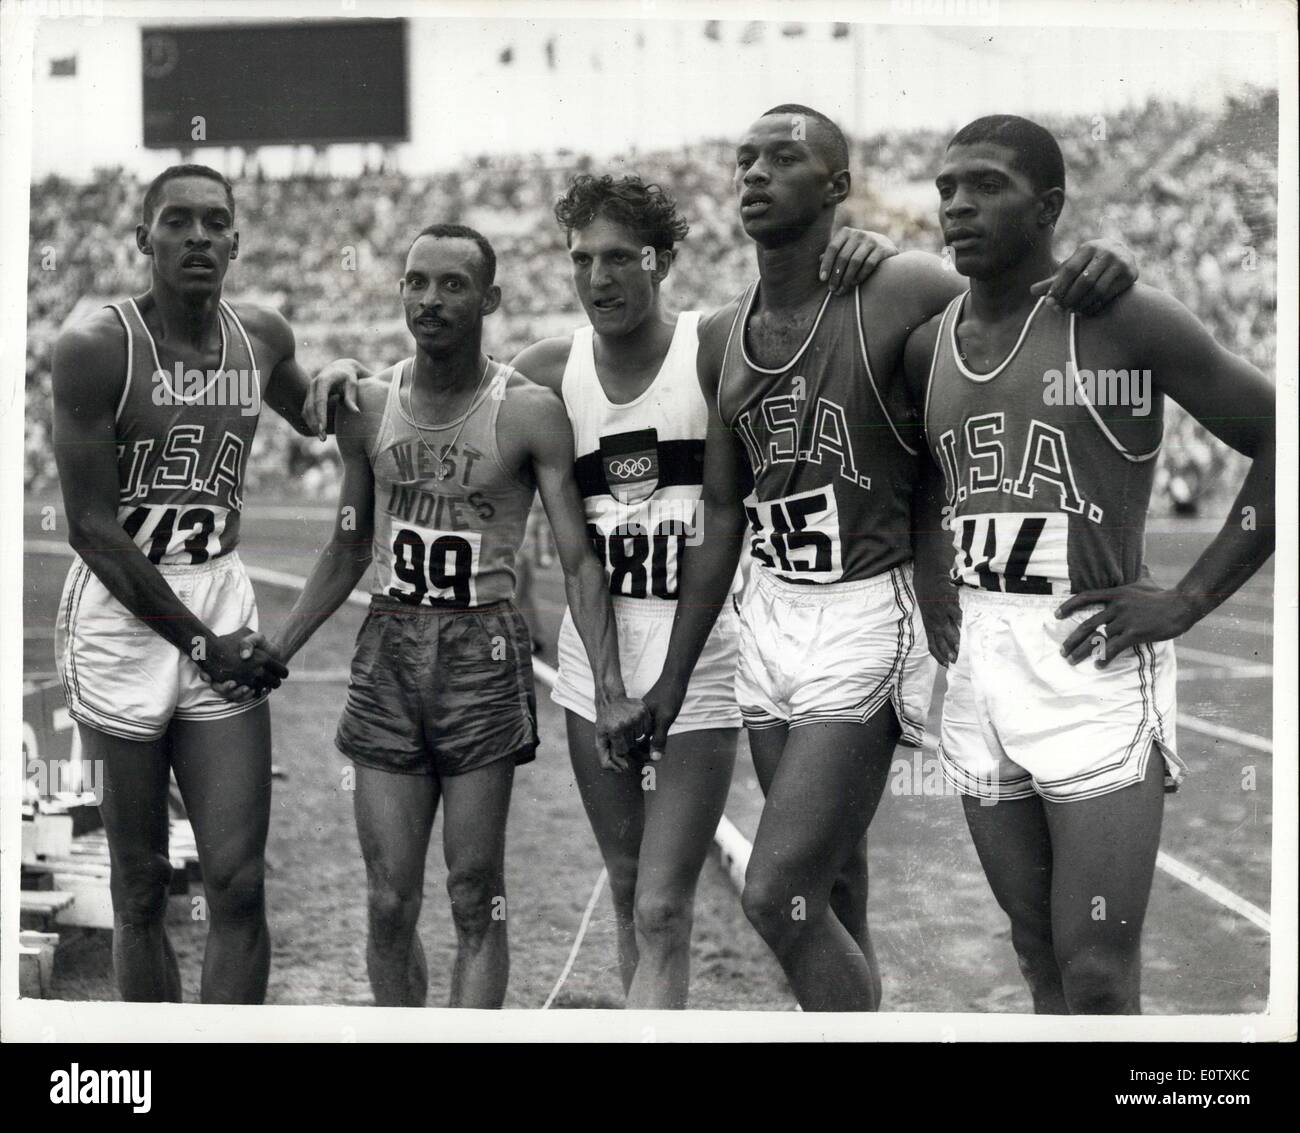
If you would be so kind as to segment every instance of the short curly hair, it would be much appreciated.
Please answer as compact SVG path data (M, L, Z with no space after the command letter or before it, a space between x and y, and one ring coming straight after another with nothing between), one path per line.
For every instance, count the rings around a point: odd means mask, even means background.
M658 184L645 182L635 174L621 176L582 174L574 178L565 193L555 204L554 215L570 239L574 231L584 228L598 217L603 217L628 229L644 244L658 251L672 250L676 242L685 238L689 231L689 223L678 214L675 199Z

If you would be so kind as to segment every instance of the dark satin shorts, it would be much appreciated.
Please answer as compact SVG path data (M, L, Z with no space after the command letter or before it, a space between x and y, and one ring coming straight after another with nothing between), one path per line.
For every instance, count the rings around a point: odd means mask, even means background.
M358 634L345 707L335 739L338 750L359 765L397 773L440 777L465 773L500 759L511 758L518 764L533 760L538 743L531 643L525 621L509 600L474 608L414 606L377 595Z

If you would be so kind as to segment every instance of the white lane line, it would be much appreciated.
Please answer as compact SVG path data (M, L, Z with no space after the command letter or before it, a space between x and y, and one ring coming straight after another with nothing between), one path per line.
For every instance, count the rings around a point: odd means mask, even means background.
M1233 669L1217 668L1178 667L1178 682L1200 680L1220 681L1233 680L1249 680L1272 679L1272 666L1254 664Z
M32 539L24 539L24 553L49 554L71 557L73 553L69 545L65 542L54 540Z
M1219 629L1268 637L1273 636L1273 622L1238 616L1229 612L1208 615L1197 624Z
M719 823L715 836L715 842L719 848L722 864L738 894L743 891L746 871L752 851L752 845L724 813Z
M550 993L542 1006L543 1010L549 1009L561 990L573 967L590 924L591 919L607 878L607 870L603 867L597 878L563 969ZM558 675L557 670L535 656L532 661L535 677L548 688L554 688Z
M1273 744L1269 739L1226 726L1210 723L1182 713L1178 713L1176 719L1178 727L1206 737L1221 740L1267 754L1273 754Z
M1260 674L1270 676L1274 673L1272 664L1253 658L1241 658L1216 652L1194 648L1178 643L1176 647L1176 655L1179 661L1186 660L1208 667L1230 669L1249 667L1267 671Z
M246 572L253 581L284 587L290 589L302 590L306 582L306 577L257 566L246 566ZM370 594L359 590L353 590L345 600L348 604L366 607L370 604Z
M1270 914L1212 879L1163 851L1157 853L1157 867L1257 926L1271 935L1271 918Z
M1286 603L1279 603L1276 597L1270 593L1261 591L1248 592L1238 590L1220 607L1220 611L1229 610L1239 605L1270 612L1278 605L1294 608L1296 602Z
M564 966L554 986L542 1006L542 1010L549 1009L566 981L572 969L591 920L595 908L607 878L607 871L602 867L592 891L578 930Z
M337 509L333 507L314 505L252 505L243 513L242 522L253 520L266 519L281 521L286 520L298 520L332 522L336 517Z

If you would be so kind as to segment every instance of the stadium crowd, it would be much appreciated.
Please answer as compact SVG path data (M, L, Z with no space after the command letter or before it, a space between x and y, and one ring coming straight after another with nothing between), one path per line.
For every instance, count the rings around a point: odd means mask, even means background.
M333 356L350 355L374 365L395 361L410 349L394 287L411 233L434 221L467 223L482 230L497 248L504 306L489 324L489 352L506 359L525 344L583 322L566 266L564 238L549 210L571 175L594 168L590 158L564 154L481 158L460 169L424 177L382 172L351 178L320 176L240 180L236 185L240 254L229 275L227 296L277 306L296 328L303 363L312 370ZM1219 116L1163 101L1116 116L1045 121L1062 143L1069 177L1067 210L1059 233L1061 250L1088 236L1115 235L1135 250L1144 280L1171 291L1199 316L1227 347L1273 373L1276 299L1277 106L1275 93L1229 103ZM48 178L31 188L27 364L26 487L32 493L51 489L56 475L50 441L50 361L55 335L69 317L147 286L147 269L133 238L145 185L119 170L104 170L87 184ZM716 306L735 296L753 274L753 256L736 217L731 191L733 148L722 141L602 163L610 171L634 171L672 190L691 227L667 287L668 304L677 308ZM841 213L846 222L887 232L904 248L941 250L933 206L932 176L947 136L934 130L883 133L854 143L855 192ZM1202 497L1233 492L1245 463L1172 406L1157 478L1157 510L1194 511ZM311 498L331 498L338 464L334 448L300 438L268 414L248 468L253 491L263 482Z

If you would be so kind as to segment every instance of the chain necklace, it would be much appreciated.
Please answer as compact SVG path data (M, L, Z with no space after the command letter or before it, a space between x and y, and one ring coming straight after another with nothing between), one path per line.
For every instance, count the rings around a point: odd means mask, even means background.
M422 424L413 418L414 359L410 365L411 385L408 389L408 409L403 409L400 393L400 377L397 403L399 412L403 418L417 430L417 436L424 448L435 461L437 468L435 479L440 482L446 479L450 472L450 465L445 456L439 456L425 440L422 430L434 432L447 428ZM470 416L474 410L490 365L488 358L471 398L470 402L450 443L444 451L448 454L452 452Z

